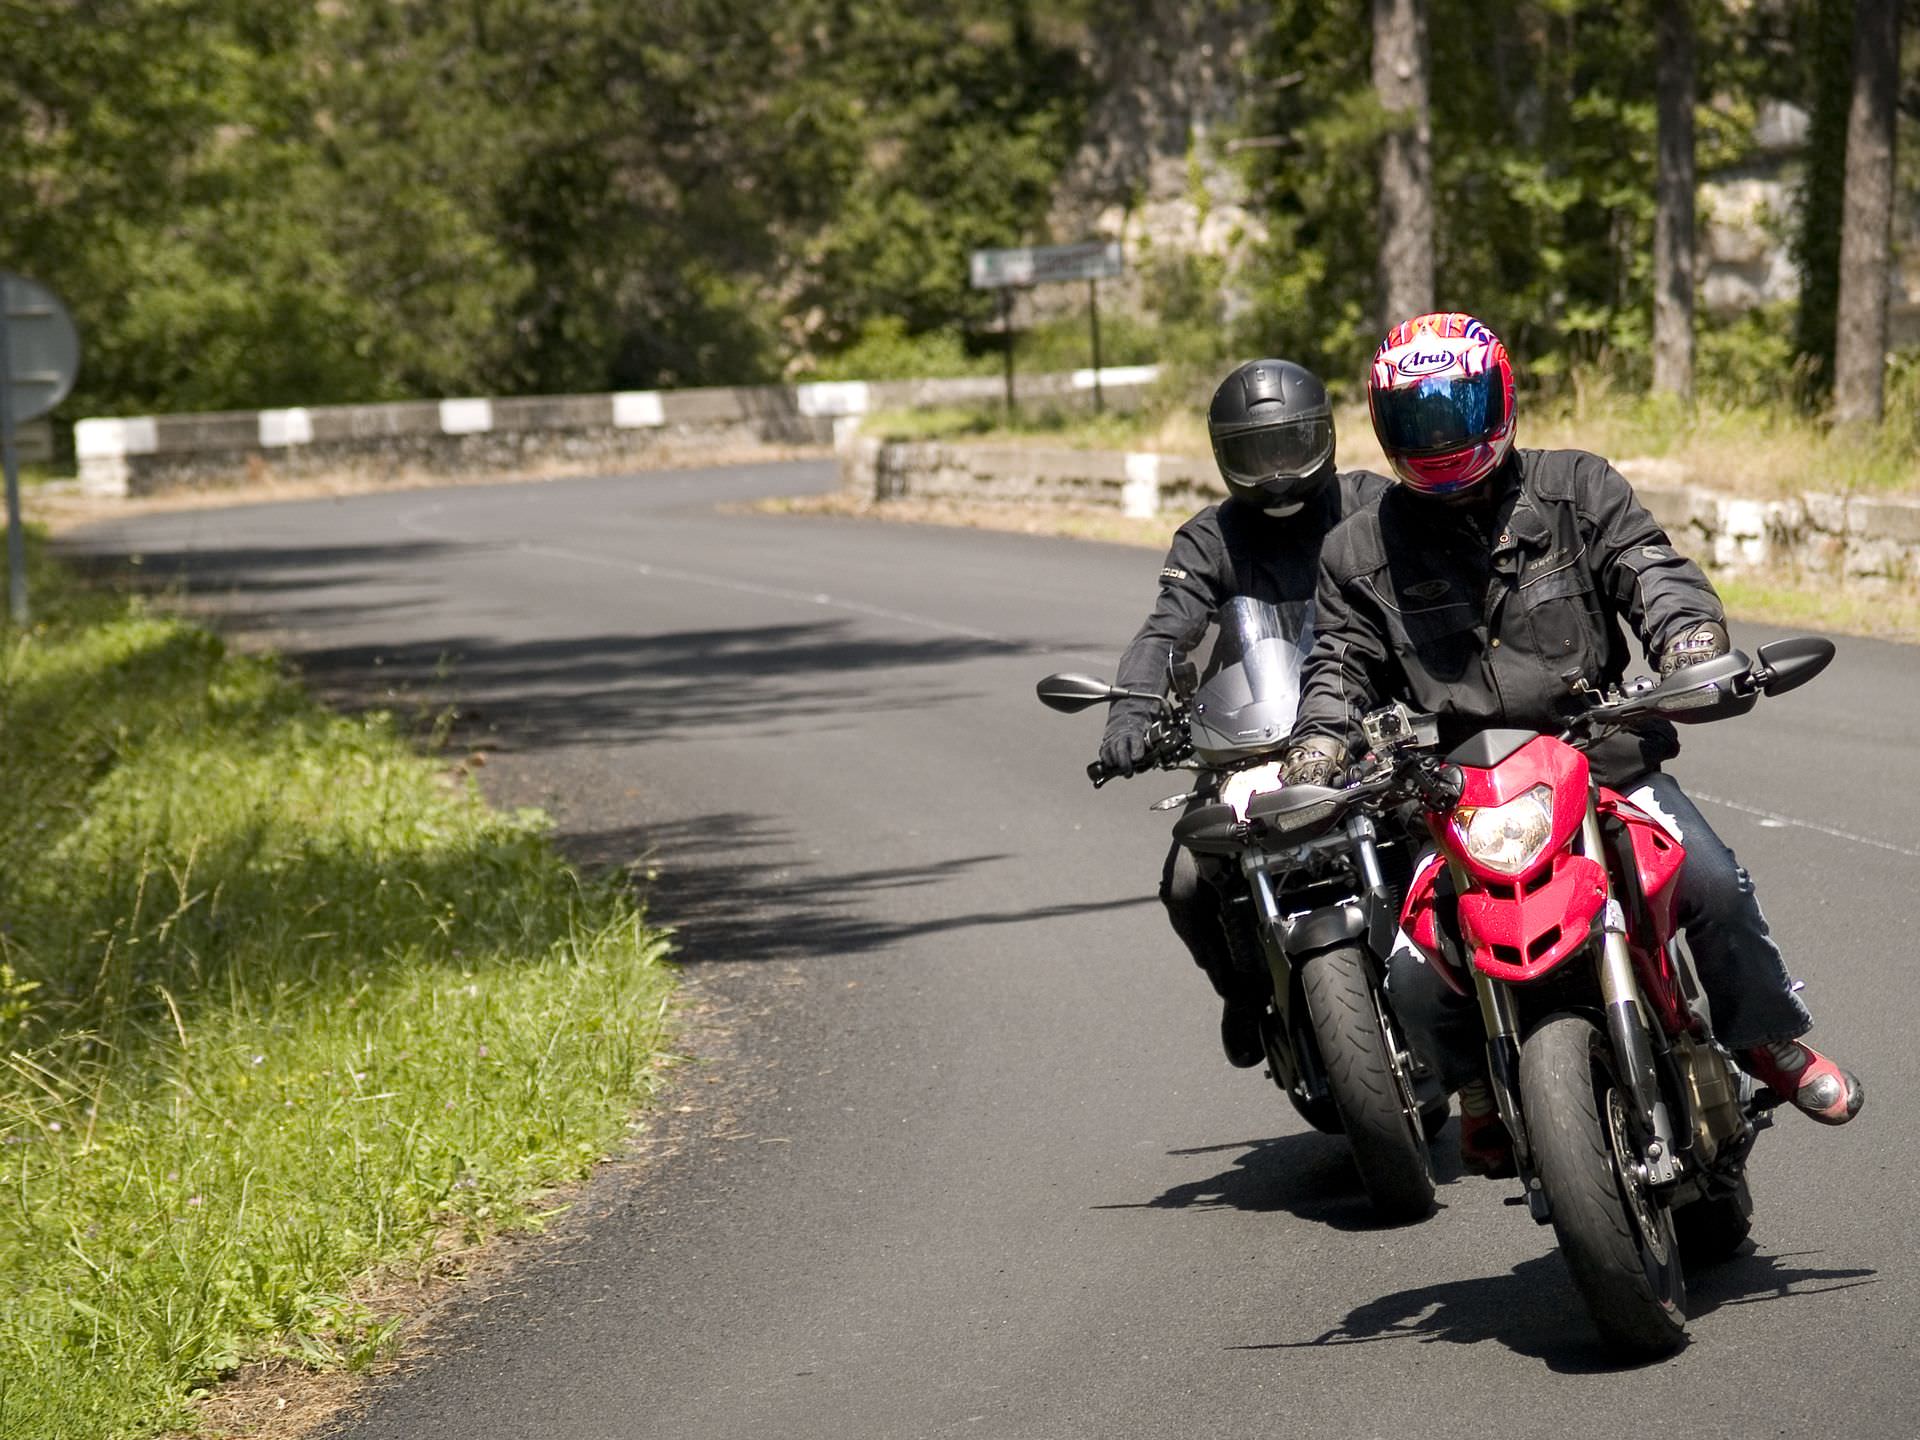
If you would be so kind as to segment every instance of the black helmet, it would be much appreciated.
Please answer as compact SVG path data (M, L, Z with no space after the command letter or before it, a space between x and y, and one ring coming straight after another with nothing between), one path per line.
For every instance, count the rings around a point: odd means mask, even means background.
M1323 381L1302 366L1286 360L1262 359L1242 364L1223 381L1214 394L1208 410L1208 427L1215 460L1231 494L1244 502L1264 510L1294 509L1320 491L1334 474L1334 429L1330 402Z

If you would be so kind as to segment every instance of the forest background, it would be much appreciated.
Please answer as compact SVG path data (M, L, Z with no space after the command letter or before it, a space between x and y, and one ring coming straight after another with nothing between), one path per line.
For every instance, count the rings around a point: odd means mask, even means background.
M1351 383L1383 327L1381 148L1408 124L1385 109L1370 65L1381 0L1065 0L651 0L641 7L609 0L0 0L0 265L37 277L69 300L87 341L82 380L57 418L480 394L502 395L991 370L999 365L996 297L967 288L967 253L977 247L1075 240L1118 217L1136 279L1106 329L1109 360L1162 360L1182 402L1232 358L1285 352ZM1663 0L1427 0L1435 299L1482 313L1500 329L1537 387L1652 382L1657 106ZM1735 314L1694 314L1701 397L1818 413L1832 364L1855 7L1851 0L1699 0L1692 4L1694 159L1703 178L1747 162L1763 107L1785 101L1812 118L1794 173L1804 202L1763 218L1791 248L1799 296ZM1150 39L1204 47L1232 91L1205 124L1183 114L1191 212L1204 221L1224 178L1238 216L1218 244L1184 245L1130 229L1150 179L1121 165L1090 179L1084 157L1155 83L1127 53ZM1084 363L1084 315L1028 316L1027 363ZM1892 357L1889 410L1910 428L1920 357ZM1903 145L1899 211L1914 212L1914 146ZM1920 117L1920 84L1901 78L1900 125Z

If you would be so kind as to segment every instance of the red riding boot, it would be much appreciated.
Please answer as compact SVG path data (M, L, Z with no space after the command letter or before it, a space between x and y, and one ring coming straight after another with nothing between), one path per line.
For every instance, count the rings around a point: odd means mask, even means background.
M1744 1053L1745 1068L1784 1099L1820 1123L1839 1126L1853 1119L1863 1105L1864 1089L1857 1077L1811 1047L1796 1039L1755 1046Z

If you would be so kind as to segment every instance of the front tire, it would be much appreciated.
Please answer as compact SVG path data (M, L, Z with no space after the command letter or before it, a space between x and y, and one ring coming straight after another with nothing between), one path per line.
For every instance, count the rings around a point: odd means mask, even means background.
M1392 1223L1424 1218L1433 1208L1435 1186L1426 1132L1405 1061L1362 948L1344 945L1308 959L1302 974L1303 991L1331 1093L1364 1187L1378 1215Z
M1561 1251L1605 1343L1615 1352L1639 1358L1663 1356L1679 1350L1685 1341L1685 1290L1672 1214L1630 1172L1641 1151L1606 1037L1586 1019L1563 1014L1548 1020L1525 1041L1520 1060L1521 1105Z

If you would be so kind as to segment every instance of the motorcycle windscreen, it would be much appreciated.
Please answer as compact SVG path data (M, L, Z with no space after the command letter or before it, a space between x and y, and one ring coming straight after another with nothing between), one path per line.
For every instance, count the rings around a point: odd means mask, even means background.
M1270 750L1285 742L1291 731L1300 702L1302 670L1313 643L1311 602L1276 603L1242 596L1230 601L1215 614L1218 631L1209 678L1194 696L1193 740L1203 759L1221 759Z

